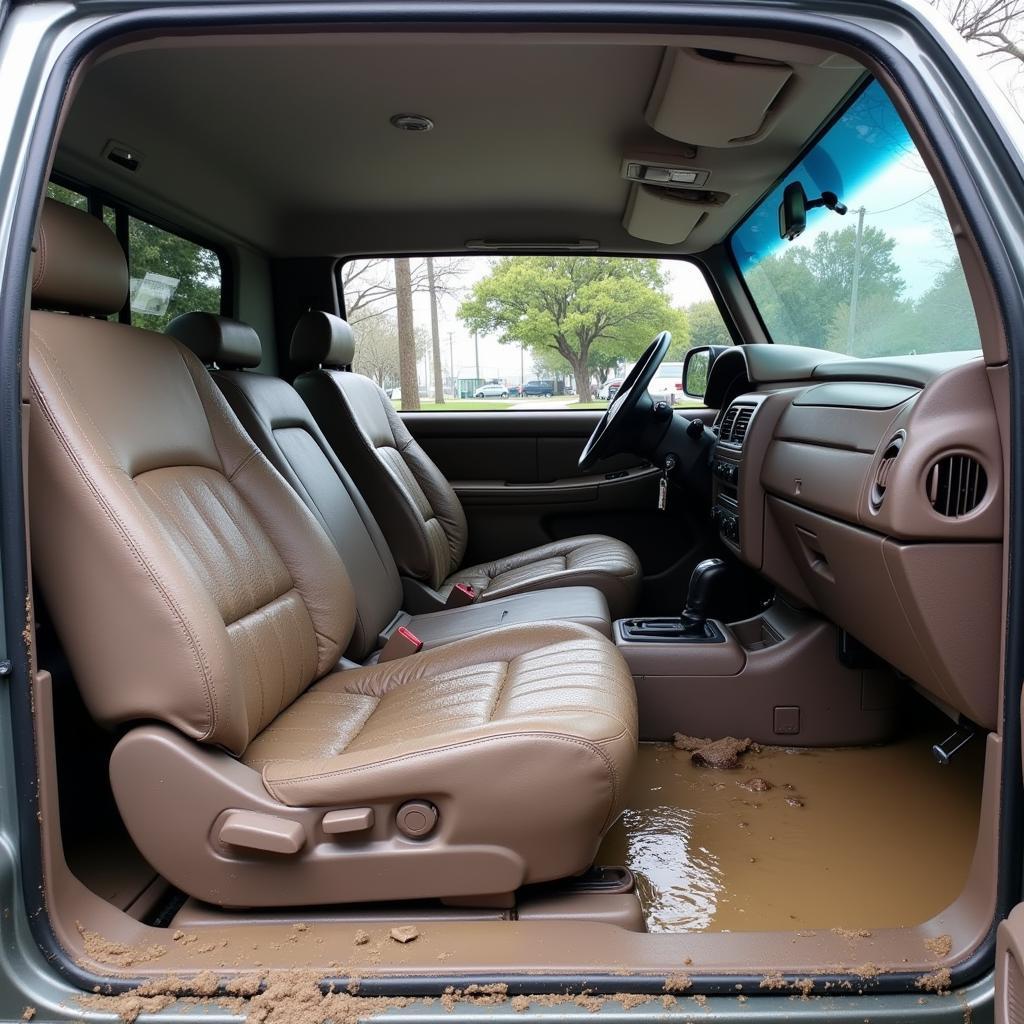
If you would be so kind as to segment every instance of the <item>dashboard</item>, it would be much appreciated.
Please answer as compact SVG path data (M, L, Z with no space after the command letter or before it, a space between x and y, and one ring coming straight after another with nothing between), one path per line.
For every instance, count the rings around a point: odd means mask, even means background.
M1004 471L999 422L990 375L1001 370L986 367L980 355L956 354L898 359L850 360L832 353L780 345L753 345L728 350L715 361L708 379L706 403L717 410L711 514L721 540L738 558L770 579L789 601L817 610L924 689L938 704L986 728L996 727L1002 607Z

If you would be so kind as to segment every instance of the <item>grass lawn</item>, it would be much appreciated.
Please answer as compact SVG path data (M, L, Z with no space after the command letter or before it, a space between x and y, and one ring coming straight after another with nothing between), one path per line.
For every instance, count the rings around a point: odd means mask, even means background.
M541 403L550 401L552 410L606 410L609 402L602 400L595 400L588 402L580 402L572 398L554 397L550 399L528 398L524 399L500 400L450 399L441 404L421 400L420 411L503 411L514 410L521 407L523 403L529 403L532 410L544 409ZM679 408L700 406L702 402L685 398L676 400L675 406ZM392 400L396 409L401 410L402 402Z
M419 411L500 411L514 408L515 403L511 401L495 401L460 399L448 399L444 404L422 401ZM403 404L399 401L393 400L392 404L400 411Z

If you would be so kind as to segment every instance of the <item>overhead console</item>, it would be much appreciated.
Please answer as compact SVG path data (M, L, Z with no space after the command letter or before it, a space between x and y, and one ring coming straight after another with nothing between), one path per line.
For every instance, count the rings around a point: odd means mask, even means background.
M827 372L798 383L743 381L749 390L731 395L720 416L713 460L713 516L723 542L743 560L769 577L793 600L815 608L932 694L942 705L989 729L996 725L1000 635L1003 509L1002 458L996 419L984 364L973 358L918 383L877 380L832 380ZM839 365L828 358L827 371Z

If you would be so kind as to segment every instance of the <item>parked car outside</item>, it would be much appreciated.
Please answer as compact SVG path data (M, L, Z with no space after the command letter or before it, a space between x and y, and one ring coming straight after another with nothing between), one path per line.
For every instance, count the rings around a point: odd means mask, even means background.
M605 382L598 391L597 396L598 400L611 400L623 383L623 378L614 378Z
M509 391L508 387L502 384L488 383L478 388L474 393L474 398L483 398L496 397L505 398L509 397Z
M656 402L663 401L673 405L682 394L683 384L683 362L664 362L659 368L648 389L649 396Z
M527 382L523 387L522 392L524 396L535 397L550 397L555 395L555 382L548 380L535 380Z

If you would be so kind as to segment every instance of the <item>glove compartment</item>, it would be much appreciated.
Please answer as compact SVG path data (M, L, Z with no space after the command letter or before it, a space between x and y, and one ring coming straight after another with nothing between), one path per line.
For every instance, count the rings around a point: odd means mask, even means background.
M783 545L765 545L765 572L784 585L794 565L799 579L816 608L941 701L985 728L995 728L997 716L1001 548L999 543L929 543L907 544L799 507L776 497L767 497L770 526Z

